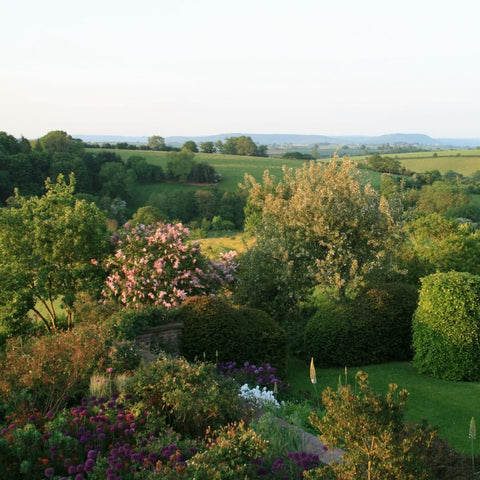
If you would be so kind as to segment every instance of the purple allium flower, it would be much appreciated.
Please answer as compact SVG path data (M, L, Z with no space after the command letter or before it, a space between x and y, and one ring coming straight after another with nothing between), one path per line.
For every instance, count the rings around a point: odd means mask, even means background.
M51 478L53 477L55 473L53 468L51 467L47 467L49 468L46 468L44 473L46 478Z

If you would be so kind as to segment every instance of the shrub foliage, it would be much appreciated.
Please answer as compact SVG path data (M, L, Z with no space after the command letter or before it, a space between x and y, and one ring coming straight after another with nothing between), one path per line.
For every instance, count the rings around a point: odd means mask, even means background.
M480 276L474 275L464 272L453 272L438 273L423 278L420 293L418 307L415 313L413 326L414 363L419 372L438 378L448 380L480 380Z
M185 302L176 314L177 318L183 322L183 352L186 357L191 359L204 356L210 360L216 360L216 356L221 361L229 360L241 363L248 361L255 364L268 363L274 366L283 374L286 367L286 338L284 330L266 313L260 310L233 306L226 301L218 298L208 297L192 297Z
M411 345L412 335L411 330L412 316L415 310L417 296L415 288L409 285L396 283L367 287L352 301L340 304L325 304L308 322L305 329L305 345L308 358L313 356L321 366L363 365L393 360L403 360L411 358Z
M437 433L428 426L406 425L403 421L408 393L404 390L397 392L397 386L391 383L387 395L379 395L370 388L367 374L358 371L358 385L354 391L350 385L341 387L338 392L328 388L324 391L322 398L327 412L321 420L314 413L311 418L313 423L321 432L320 438L330 447L339 447L346 450L341 464L335 463L330 467L337 476L328 477L325 471L328 467L315 474L307 475L306 478L364 478L382 480L393 479L402 480L431 478L426 459Z

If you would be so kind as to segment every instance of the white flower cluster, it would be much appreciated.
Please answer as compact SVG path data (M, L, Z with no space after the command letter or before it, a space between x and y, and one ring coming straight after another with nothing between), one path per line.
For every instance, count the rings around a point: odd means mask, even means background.
M239 396L247 401L253 405L260 408L265 407L272 407L279 408L280 406L279 402L275 398L273 392L264 387L261 390L258 385L254 388L250 388L248 384L244 384L240 389Z

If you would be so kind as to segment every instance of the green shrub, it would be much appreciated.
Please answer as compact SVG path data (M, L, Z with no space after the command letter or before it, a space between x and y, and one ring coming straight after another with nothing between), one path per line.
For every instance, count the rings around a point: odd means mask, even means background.
M328 387L323 393L322 398L326 412L321 420L313 413L311 418L313 425L317 427L321 433L320 438L329 447L338 447L346 451L341 462L330 465L339 478L364 478L380 480L394 479L403 480L431 478L427 463L427 457L437 433L428 425L407 425L403 421L408 393L404 390L397 392L397 385L390 384L388 392L381 395L376 393L370 388L367 374L358 371L358 385L353 389L351 385L343 386L337 392ZM332 478L321 474L326 473L324 468L317 476L313 472L305 478Z
M367 287L354 299L346 303L323 303L321 307L306 325L304 335L307 358L314 357L318 366L350 366L371 364L394 360L403 360L411 358L411 330L412 316L415 310L417 296L415 288L409 285L396 283Z
M222 425L240 419L240 404L238 394L238 385L230 379L217 373L214 365L202 363L193 364L182 358L173 359L162 357L156 361L138 370L132 378L127 387L127 392L131 391L138 402L136 408L142 411L148 411L151 416L158 419L163 419L177 432L194 436L204 436L207 427L218 428Z
M446 273L437 273L423 278L420 293L418 307L414 315L413 330L414 364L420 373L426 374L436 378L448 380L480 380L480 276L474 275L464 272L452 272Z
M204 357L211 361L234 361L240 364L246 361L257 364L268 363L277 368L280 375L284 375L286 368L286 336L284 330L266 313L260 310L242 307L236 307L222 299L211 297L191 297L177 311L175 317L183 323L183 339L182 352L188 359L200 358Z
M396 282L370 286L363 289L355 299L353 305L356 316L365 321L367 328L371 329L376 341L376 349L379 362L394 360L407 360L412 358L412 318L417 306L418 295L417 289L412 285Z
M146 307L140 310L138 309L124 309L113 315L112 319L114 332L117 339L131 340L151 326L157 325L165 322L167 317L164 309L156 307Z

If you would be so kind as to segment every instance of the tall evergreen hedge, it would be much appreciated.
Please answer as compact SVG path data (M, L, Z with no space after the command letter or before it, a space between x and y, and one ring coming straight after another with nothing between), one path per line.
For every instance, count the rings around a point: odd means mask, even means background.
M414 316L413 328L414 364L419 372L440 379L461 381L462 380L473 381L480 380L480 276L464 272L453 272L433 274L423 278L421 287L418 307Z

